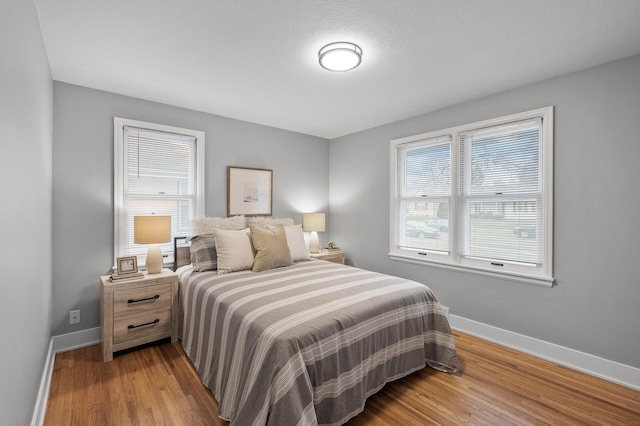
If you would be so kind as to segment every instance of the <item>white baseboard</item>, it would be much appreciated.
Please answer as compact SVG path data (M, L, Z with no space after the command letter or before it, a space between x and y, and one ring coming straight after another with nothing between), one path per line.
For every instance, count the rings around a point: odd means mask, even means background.
M99 326L94 328L87 329L76 332L55 336L52 338L54 342L54 353L60 353L100 343L101 336L100 335L101 330Z
M43 424L48 398L49 391L55 356L53 340L53 336L50 341L42 376L39 388L34 411L32 417L31 426L39 426Z
M56 354L100 343L100 327L94 328L52 337L50 340L48 352L46 358L35 407L32 417L31 426L42 426L44 419L55 358Z
M452 328L460 331L549 361L636 390L640 390L640 369L551 343L502 329L454 315L450 315L449 320Z

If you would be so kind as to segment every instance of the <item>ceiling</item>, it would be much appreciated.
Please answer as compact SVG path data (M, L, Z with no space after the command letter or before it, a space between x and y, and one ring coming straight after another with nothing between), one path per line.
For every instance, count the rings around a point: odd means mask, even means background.
M331 139L512 88L640 53L640 1L632 0L286 0L261 1L257 0L35 0L53 79L79 85ZM353 41L364 50L361 67L345 73L328 72L318 65L318 49L333 41Z

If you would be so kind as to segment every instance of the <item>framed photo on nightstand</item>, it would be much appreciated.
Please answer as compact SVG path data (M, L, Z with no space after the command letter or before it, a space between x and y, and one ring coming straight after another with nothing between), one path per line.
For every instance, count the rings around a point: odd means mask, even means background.
M134 274L138 273L137 258L136 256L129 256L127 257L121 257L117 258L117 274L119 275Z

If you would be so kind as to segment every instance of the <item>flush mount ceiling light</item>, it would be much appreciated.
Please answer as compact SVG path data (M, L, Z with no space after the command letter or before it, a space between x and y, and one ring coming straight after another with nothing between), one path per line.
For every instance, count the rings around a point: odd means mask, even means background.
M356 44L348 42L336 42L325 45L319 52L319 62L322 67L330 71L345 72L353 69L360 65L362 58L362 49Z

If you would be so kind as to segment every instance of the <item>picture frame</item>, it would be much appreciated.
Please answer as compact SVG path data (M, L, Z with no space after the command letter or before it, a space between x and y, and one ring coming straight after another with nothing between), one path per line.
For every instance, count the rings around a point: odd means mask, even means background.
M126 257L118 257L116 262L117 266L117 274L120 275L134 274L138 273L137 256L128 256Z
M250 168L228 166L227 171L227 217L239 215L250 216L272 216L272 195L273 170L266 169Z

